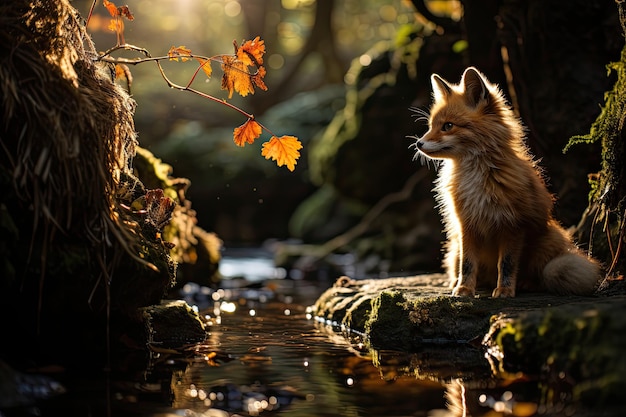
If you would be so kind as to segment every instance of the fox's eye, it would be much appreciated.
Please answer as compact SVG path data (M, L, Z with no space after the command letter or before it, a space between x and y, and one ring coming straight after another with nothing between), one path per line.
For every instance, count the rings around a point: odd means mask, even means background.
M445 122L442 126L441 131L446 132L452 129L453 125L454 127L453 123L449 122Z

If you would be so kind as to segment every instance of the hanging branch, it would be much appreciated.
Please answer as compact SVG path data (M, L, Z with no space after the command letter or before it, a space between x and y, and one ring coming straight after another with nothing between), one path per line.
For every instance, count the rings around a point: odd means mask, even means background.
M234 91L243 97L255 93L255 87L265 91L268 89L263 80L266 72L263 62L265 51L265 42L258 37L252 40L245 41L240 45L234 42L234 54L215 55L210 57L194 54L184 46L171 47L166 56L152 57L147 49L125 43L123 32L124 28L123 19L135 20L127 6L118 7L110 1L104 0L104 5L112 16L112 21L108 28L116 33L117 41L115 46L100 54L95 60L115 64L117 76L126 78L129 90L132 78L126 65L136 65L147 62L155 62L162 77L169 87L182 91L187 91L225 106L242 114L247 120L233 131L233 139L236 145L241 147L255 142L264 131L270 134L270 139L262 144L261 156L276 161L278 166L286 166L291 172L295 169L302 145L297 137L288 135L278 136L265 126L257 121L255 116L228 102L191 87L201 69L210 80L213 72L211 62L219 63L222 71L221 88L228 91L228 99L232 98ZM163 60L182 62L197 61L198 65L186 85L175 84L167 75L161 64ZM143 56L132 59L112 56L113 53L120 50L135 51ZM88 22L95 4L94 0L88 18Z

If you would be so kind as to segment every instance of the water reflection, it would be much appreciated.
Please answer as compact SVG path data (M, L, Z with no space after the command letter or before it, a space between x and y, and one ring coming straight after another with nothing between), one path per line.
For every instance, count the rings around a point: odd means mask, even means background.
M411 376L389 371L384 376L374 364L363 344L354 339L349 345L344 338L333 339L332 335L318 328L307 312L306 305L314 301L307 283L301 282L286 289L284 285L273 283L274 293L264 302L259 302L259 297L243 298L239 296L241 290L250 295L251 288L226 290L214 299L214 305L199 311L206 317L209 329L209 339L196 349L199 356L222 352L222 359L211 364L206 361L192 363L183 370L175 373L172 379L173 409L188 410L190 415L260 415L264 414L298 416L399 416L445 408L444 387L433 381L420 381ZM267 288L262 286L253 291L265 292Z

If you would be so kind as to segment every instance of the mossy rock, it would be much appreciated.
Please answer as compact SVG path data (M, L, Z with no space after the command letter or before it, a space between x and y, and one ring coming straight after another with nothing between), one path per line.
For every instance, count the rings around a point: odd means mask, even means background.
M356 280L342 277L318 299L312 310L320 323L343 326L342 330L351 329L362 335L371 351L375 365L383 364L388 351L403 351L411 355L404 369L419 378L446 382L460 377L468 384L495 384L498 379L508 378L519 373L549 381L553 379L571 381L572 398L587 404L606 404L620 400L619 394L626 384L626 361L621 353L626 347L623 320L626 296L618 295L603 297L568 297L543 294L520 294L517 298L493 299L485 292L474 298L450 297L444 274L384 279ZM554 385L548 383L542 388L547 397L554 396Z
M199 343L205 340L207 336L204 325L197 312L190 307L185 301L179 300L169 301L164 301L160 304L143 308L142 311L143 318L147 333L147 341L148 345L156 349L171 348L181 347L185 345Z
M414 350L429 344L464 344L483 337L489 328L491 316L504 312L511 312L548 305L555 305L582 299L578 297L556 297L543 294L526 295L511 299L495 299L484 295L475 298L451 297L445 274L429 274L417 276L383 279L353 280L346 277L339 278L336 283L319 297L314 307L314 313L324 321L335 323L366 334L373 347L379 349Z
M539 375L548 380L557 380L570 385L574 399L589 405L621 403L626 402L622 394L626 386L626 357L622 354L626 349L625 325L623 319L626 309L626 296L622 295L541 308L509 314L502 314L494 317L489 331L485 337L484 342L498 371L505 373L521 372ZM553 389L546 386L544 396L554 396Z

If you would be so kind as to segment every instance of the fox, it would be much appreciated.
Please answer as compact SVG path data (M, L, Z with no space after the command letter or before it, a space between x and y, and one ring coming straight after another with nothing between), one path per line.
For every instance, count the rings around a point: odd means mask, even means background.
M475 66L464 70L459 84L452 84L436 74L431 75L433 101L429 112L423 112L428 120L428 131L420 137L414 136L415 157L435 161L438 173L434 183L435 200L443 220L445 236L443 267L449 278L453 296L475 297L477 286L493 288L491 297L516 297L516 291L546 292L561 295L589 295L594 292L600 277L600 264L576 246L572 237L553 216L555 196L548 191L544 172L526 144L525 127L515 113L497 84L492 84Z

